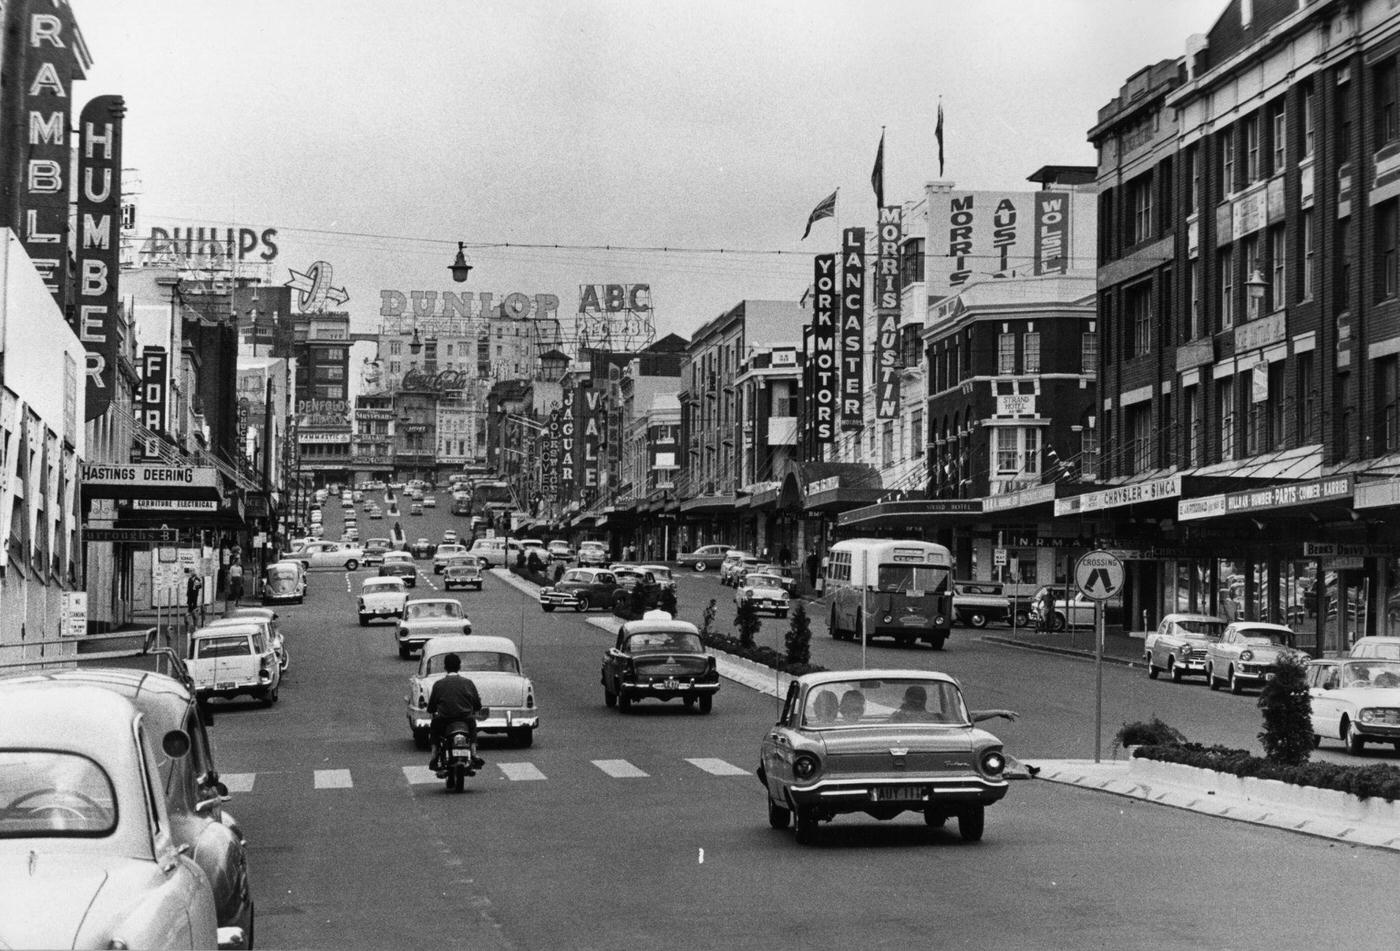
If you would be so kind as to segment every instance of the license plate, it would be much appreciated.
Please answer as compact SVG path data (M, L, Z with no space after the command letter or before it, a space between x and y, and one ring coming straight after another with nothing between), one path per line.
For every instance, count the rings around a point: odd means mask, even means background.
M922 800L928 797L927 787L913 786L886 785L874 787L872 797L874 801L899 801Z
M1271 672L1264 675L1264 681L1273 681L1275 678L1275 674Z
M665 688L672 690L679 689L680 683L676 678L672 677L673 678L667 678L664 683Z
M235 682L218 682L216 685L216 689L223 690L233 689L237 686Z
M470 759L471 755L470 750L464 749L453 749L451 754L453 759Z

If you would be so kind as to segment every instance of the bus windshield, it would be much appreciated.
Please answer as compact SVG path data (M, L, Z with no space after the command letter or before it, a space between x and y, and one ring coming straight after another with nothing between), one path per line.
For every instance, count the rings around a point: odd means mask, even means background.
M942 591L946 586L949 574L948 569L938 566L903 564L880 564L878 568L877 588L881 592L921 595L932 594Z

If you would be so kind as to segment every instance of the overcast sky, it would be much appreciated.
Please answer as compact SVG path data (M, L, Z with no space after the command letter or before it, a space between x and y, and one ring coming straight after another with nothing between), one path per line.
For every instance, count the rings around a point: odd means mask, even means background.
M798 298L811 274L808 255L836 249L836 223L818 223L806 243L799 240L812 206L838 186L840 225L874 224L870 174L882 125L887 127L885 201L913 200L938 173L934 127L939 96L945 105L946 179L968 189L1020 189L1041 164L1094 164L1086 134L1098 111L1140 67L1181 54L1188 34L1207 32L1226 0L912 0L908 2L670 2L384 2L380 0L71 0L95 65L75 96L75 115L87 97L116 92L128 101L124 163L139 174L138 225L277 228L276 281L320 258L332 263L358 330L377 327L380 289L553 293L565 318L576 310L580 283L649 283L659 332L688 333L742 298ZM459 239L474 244L558 244L569 249L476 248L469 285L453 285L447 270ZM673 253L581 249L608 245L796 253Z

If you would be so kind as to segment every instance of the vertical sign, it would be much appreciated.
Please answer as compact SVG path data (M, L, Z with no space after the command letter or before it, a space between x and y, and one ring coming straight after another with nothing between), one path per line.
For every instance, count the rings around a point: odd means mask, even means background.
M69 190L68 177L71 155L68 133L71 119L71 92L74 79L82 79L88 62L69 6L65 3L36 3L19 6L22 58L19 76L22 117L19 137L24 143L15 171L19 237L40 277L64 313L67 300L64 262L66 258Z
M865 384L864 373L865 259L865 228L846 228L842 234L842 263L840 321L840 356L841 364L840 381L841 427L843 431L858 431L864 426L863 397Z
M168 357L165 347L149 346L142 349L140 410L142 426L158 434L167 429L166 404Z
M580 385L580 391L575 398L576 420L576 432L579 436L578 444L580 448L578 475L576 482L580 489L580 496L586 507L597 497L599 465L598 451L599 447L599 425L598 421L599 395L590 382L586 381Z
M1035 197L1034 271L1036 275L1067 272L1069 256L1069 194L1064 192L1037 191Z
M549 415L547 449L545 455L547 496L557 502L560 483L559 473L561 449L561 434L560 409L556 406Z
M899 325L901 301L899 266L899 248L902 237L902 206L888 206L880 209L879 216L877 264L874 296L877 328L875 344L876 419L893 419L899 416Z
M118 351L117 322L121 200L121 143L124 102L120 96L106 95L93 98L82 110L80 123L79 186L77 209L77 332L87 351L86 420L102 417L113 398Z
M812 422L814 445L832 445L836 438L837 414L837 383L839 374L836 357L837 317L836 254L815 255L812 340L814 412Z
M813 329L811 324L804 324L802 334L801 416L800 447L802 460L814 461L817 457L813 435L815 430L814 399L814 362L812 348Z
M574 498L576 454L575 433L575 389L567 386L563 391L563 397L560 410L559 494L560 501L567 503Z

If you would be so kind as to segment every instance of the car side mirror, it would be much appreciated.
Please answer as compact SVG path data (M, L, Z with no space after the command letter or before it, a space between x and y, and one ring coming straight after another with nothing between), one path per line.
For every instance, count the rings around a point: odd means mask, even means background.
M191 741L189 735L179 728L166 732L162 739L162 748L166 755L176 759L183 757L188 753L191 747Z

